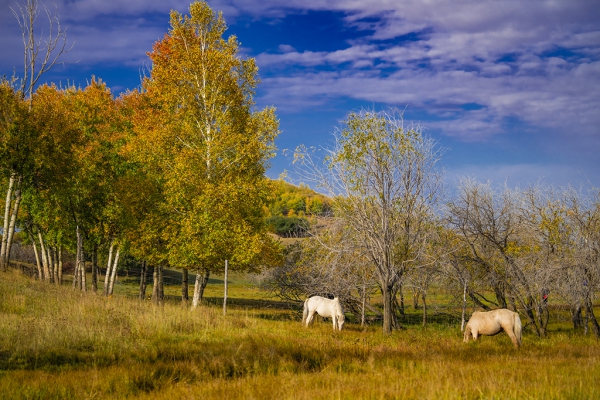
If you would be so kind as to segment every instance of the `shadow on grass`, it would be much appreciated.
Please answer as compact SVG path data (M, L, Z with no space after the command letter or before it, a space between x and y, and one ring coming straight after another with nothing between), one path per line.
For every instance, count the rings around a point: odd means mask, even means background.
M227 307L232 306L232 308L255 309L267 309L301 311L303 305L299 302L295 302L272 300L264 300L229 297L227 299ZM217 297L205 297L203 300L206 304L219 306L223 306L223 298Z

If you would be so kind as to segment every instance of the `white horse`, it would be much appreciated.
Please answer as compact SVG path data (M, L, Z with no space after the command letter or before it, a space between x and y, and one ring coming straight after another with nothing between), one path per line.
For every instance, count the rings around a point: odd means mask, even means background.
M466 325L464 333L464 342L468 342L471 336L475 342L479 335L484 335L493 336L503 331L507 333L516 348L521 347L522 337L522 327L520 318L518 313L505 309L499 309L487 312L474 312Z
M314 313L318 313L321 317L330 317L333 321L333 329L341 331L344 324L345 318L344 313L339 300L337 297L332 300L319 296L313 296L304 301L303 318L302 324L308 326L313 321Z

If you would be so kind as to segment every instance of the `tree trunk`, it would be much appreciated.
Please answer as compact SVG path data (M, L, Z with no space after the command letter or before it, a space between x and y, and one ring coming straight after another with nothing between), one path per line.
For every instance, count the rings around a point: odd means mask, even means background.
M223 314L225 317L226 313L226 308L228 292L228 262L226 259L225 263L224 278L224 289L223 308Z
M192 301L192 310L194 310L198 305L200 301L200 275L198 270L196 273L196 277L194 287L194 291Z
M188 273L188 269L183 267L182 272L182 302L185 307L188 303L189 297L188 288L189 282Z
M538 305L537 310L537 320L539 327L540 337L546 337L546 330L549 317L547 305L546 300L542 299Z
M583 325L583 320L582 313L583 307L579 304L575 304L577 305L571 305L570 309L573 326L574 330L576 330L582 327Z
M23 177L19 176L15 193L15 199L13 209L11 215L11 219L9 225L7 242L6 249L6 266L8 266L10 261L10 255L14 236L16 223L18 215L19 208L22 197L21 192L21 181Z
M113 265L111 271L111 272L108 291L108 295L112 295L113 294L115 278L116 278L118 265L120 250L121 249L117 248Z
M57 284L62 285L63 277L62 279L63 271L63 267L62 250L62 246L59 246L58 249L58 271L57 275L58 279L57 280Z
M159 303L158 295L159 297L158 280L159 282L158 272L158 268L160 267L154 266L153 269L153 286L152 297L152 301L155 305Z
M591 322L592 326L592 329L596 338L600 338L600 325L599 325L594 313L593 309L593 305L591 299L588 297L586 300L586 319ZM587 324L586 322L586 326L587 328Z
M53 263L54 270L53 268L53 276L54 282L57 286L58 285L60 284L58 271L59 267L58 256L58 246L56 246L52 248Z
M38 237L40 244L40 249L42 257L42 261L44 274L44 280L49 282L51 277L50 274L47 256L47 253L43 237L40 230L38 228Z
M79 264L79 275L80 277L79 282L80 290L86 292L87 290L86 274L85 265L84 249L83 244L83 236L78 225L76 229L77 242L78 252L79 257L76 264Z
M164 304L164 266L160 264L159 268L158 277L159 281L158 288L158 295L160 305Z
M210 272L206 267L202 269L197 270L196 274L196 278L194 286L194 292L192 304L192 309L196 308L202 300L204 291L209 280Z
M96 293L98 289L98 268L97 263L98 253L97 249L98 249L97 245L94 245L92 252L92 263L91 267L92 281L92 290L95 294Z
M461 321L461 332L464 332L465 323L466 317L467 297L467 284L466 279L463 284L463 300L462 304Z
M145 260L143 260L142 263L141 268L140 279L139 296L138 296L140 300L144 300L145 298L146 287L147 275L147 264Z
M108 288L109 290L109 283L111 272L112 263L112 259L114 247L114 239L111 239L111 242L109 247L109 251L107 265L105 275L104 285L103 292L104 295L107 296L109 295Z
M52 250L52 246L49 245L46 247L48 264L49 274L49 282L54 283L54 267Z
M402 318L402 321L406 322L405 305L405 301L404 297L402 284L400 284L398 290L400 295L399 310L400 314Z
M422 323L423 327L425 327L427 323L427 311L426 296L426 292L424 291L422 291L422 298L423 316Z
M43 272L39 255L37 247L33 233L31 227L29 227L26 229L32 243L33 248L36 261L36 265L38 272L38 276L40 281L44 279Z
M416 310L419 308L419 291L413 289L412 297L413 309Z
M78 263L79 257L79 252L80 250L78 246L77 245L76 254L76 259L73 276L72 288L75 289L78 287L79 273L79 261Z
M15 173L12 173L9 179L9 186L7 192L5 205L4 220L2 235L2 240L0 248L0 267L6 271L8 266L7 260L8 234L11 211L12 200L15 182Z
M52 254L52 260L53 270L52 274L53 278L53 282L58 285L58 247L56 246L52 246L51 250Z
M530 299L528 299L526 303L521 302L522 306L527 317L529 323L532 327L532 328L538 337L543 337L539 327L537 323L537 321L532 308L533 304L532 305L533 301L530 297Z
M391 334L393 330L397 325L397 319L393 307L393 287L386 285L383 288L383 294L382 292L383 300L383 334Z
M366 306L366 285L363 285L361 296L361 327L364 327L366 323L366 314L365 310Z
M207 268L202 269L202 273L200 281L200 291L199 293L200 297L200 301L202 301L204 292L209 280L210 272L211 271Z

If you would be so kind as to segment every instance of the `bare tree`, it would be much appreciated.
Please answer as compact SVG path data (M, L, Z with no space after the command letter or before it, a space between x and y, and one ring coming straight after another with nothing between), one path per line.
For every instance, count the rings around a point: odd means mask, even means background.
M24 49L23 75L19 90L22 96L31 100L35 87L41 76L47 72L58 63L59 58L72 49L74 42L71 46L67 46L67 29L61 26L60 17L57 10L53 13L39 0L24 0L23 4L18 4L18 9L10 8L19 23L21 30ZM48 21L47 25L48 31L45 36L42 30L38 35L38 27L37 19L40 13L39 3L41 4Z
M361 247L341 219L332 218L327 224L327 228L312 230L312 235L301 242L297 242L287 247L285 261L282 265L269 271L261 286L281 298L294 301L302 301L313 295L332 296L340 298L346 310L352 311L356 314L361 316L361 322L364 326L366 319L365 314L366 308L380 315L380 313L368 304L368 297L377 286L373 270L367 258L361 253Z
M582 196L578 191L571 189L566 193L566 200L568 208L567 216L572 236L572 256L568 268L564 268L565 274L561 276L561 282L565 282L563 292L572 302L574 324L576 327L583 309L585 313L585 321L581 321L586 334L589 322L596 337L600 337L600 326L594 313L593 304L593 299L600 287L600 192L596 191L589 197Z
M443 152L433 140L423 137L420 126L405 128L401 113L397 110L382 112L366 110L358 113L350 113L342 129L336 132L334 148L325 151L325 168L321 167L313 158L315 153L301 146L296 152L295 159L299 164L298 172L304 180L311 180L328 191L335 198L334 211L336 217L341 218L359 239L362 247L376 273L383 298L383 332L388 333L399 326L394 301L402 275L410 268L417 265L425 245L429 220L442 188L442 172L437 166Z
M495 293L496 301L492 304L504 308L520 308L525 314L533 330L541 337L545 336L548 317L547 305L549 290L555 280L556 274L556 229L562 229L556 216L559 211L558 205L553 203L549 197L544 197L539 187L533 187L526 190L503 188L494 191L490 183L482 184L468 179L461 182L456 200L449 205L450 222L469 251L463 257L462 262L472 267L476 276L480 276Z

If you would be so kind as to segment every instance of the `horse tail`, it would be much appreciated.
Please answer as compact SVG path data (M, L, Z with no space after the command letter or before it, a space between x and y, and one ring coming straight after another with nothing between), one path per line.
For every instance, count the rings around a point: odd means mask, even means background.
M308 314L308 307L307 302L308 304L308 300L307 298L304 302L303 309L303 313L302 324L304 325L306 321Z
M521 320L518 313L514 312L514 325L513 330L515 335L517 339L518 346L521 346L522 340L522 327Z

